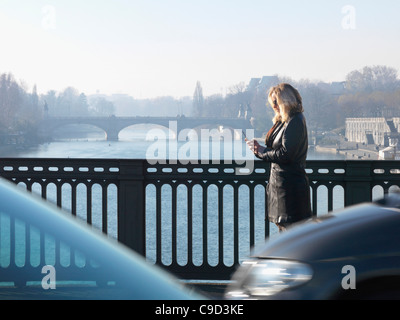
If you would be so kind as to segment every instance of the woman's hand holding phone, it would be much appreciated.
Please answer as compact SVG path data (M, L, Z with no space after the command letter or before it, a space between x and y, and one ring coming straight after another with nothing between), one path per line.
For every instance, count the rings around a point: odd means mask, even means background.
M266 148L261 146L256 139L248 140L244 133L243 131L243 133L246 143L255 156L259 158L262 158L262 154L265 152Z

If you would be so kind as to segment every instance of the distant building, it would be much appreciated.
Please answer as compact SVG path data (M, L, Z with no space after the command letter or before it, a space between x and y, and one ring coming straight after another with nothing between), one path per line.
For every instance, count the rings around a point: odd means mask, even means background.
M251 79L247 87L247 91L252 91L256 90L260 82L261 78L251 78Z
M340 82L333 82L329 83L323 82L318 83L317 86L332 95L341 95L345 93L346 87L346 82L344 81Z
M247 87L248 92L249 91L258 91L260 90L265 91L272 87L277 85L279 84L279 80L278 76L264 76L261 78L252 78L249 83Z
M261 79L259 84L259 88L264 89L268 89L279 84L279 80L278 76L263 76Z
M400 160L400 153L398 150L398 146L397 144L384 148L384 149L379 151L378 161L379 160Z
M379 118L346 118L346 133L345 135L348 141L361 143L368 144L374 144L384 146L388 146L399 137L400 122L400 118L386 118L383 117Z

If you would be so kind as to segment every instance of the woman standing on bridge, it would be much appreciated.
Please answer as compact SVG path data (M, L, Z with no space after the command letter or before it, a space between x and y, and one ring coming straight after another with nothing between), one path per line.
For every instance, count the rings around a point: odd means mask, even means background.
M289 84L283 83L275 87L271 88L268 96L268 100L276 114L273 120L273 126L266 135L265 143L266 147L261 146L256 140L246 141L250 148L258 158L271 163L271 171L267 188L267 209L269 221L275 223L281 231L285 230L290 224L312 217L311 209L309 183L305 172L305 168L308 148L308 140L306 122L303 112L302 99L298 91Z

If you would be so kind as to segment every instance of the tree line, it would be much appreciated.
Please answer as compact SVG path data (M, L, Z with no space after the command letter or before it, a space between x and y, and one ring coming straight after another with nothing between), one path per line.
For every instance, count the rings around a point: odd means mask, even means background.
M232 117L237 116L240 109L250 110L255 128L260 132L264 132L269 129L273 115L272 108L266 106L269 88L282 82L288 82L298 89L302 96L309 129L317 131L322 130L326 131L345 127L345 118L354 117L400 117L400 82L397 69L386 66L367 66L360 70L355 70L349 73L344 81L330 84L306 79L296 81L287 77L276 75L269 86L260 86L253 88L243 82L229 88L227 96L215 95L204 97L202 93L201 85L198 81L193 97L193 107L195 116L216 117Z
M5 73L0 75L0 144L19 143L36 143L40 142L37 134L41 120L46 117L103 116L109 116L115 113L115 105L103 97L95 97L90 99L83 93L74 88L70 87L61 92L57 92L52 90L45 94L38 95L36 85L34 85L32 91L29 91L26 84L18 82L11 73Z
M23 85L17 83L12 74L0 74L0 143L0 144L7 143L11 136L22 137L29 140L35 139L38 120L39 121L42 116L39 106L39 95L38 97L36 86L34 86L32 92L27 92Z
M115 95L111 96L97 95L89 96L70 86L60 93L53 90L39 96L36 86L29 90L26 84L16 81L11 73L0 74L0 145L12 135L24 137L25 142L37 141L37 132L40 121L45 117L110 116L174 116L179 115L199 117L249 117L258 133L262 133L269 129L273 115L272 108L266 106L269 87L282 82L289 82L301 92L309 129L326 131L344 127L346 117L400 117L400 83L397 70L386 66L367 66L362 69L350 72L342 83L336 83L336 89L330 84L304 79L297 81L287 77L276 75L268 86L257 85L251 86L243 82L230 87L225 95L219 94L204 96L200 81L197 82L193 96L183 98L163 97L139 100L127 95Z

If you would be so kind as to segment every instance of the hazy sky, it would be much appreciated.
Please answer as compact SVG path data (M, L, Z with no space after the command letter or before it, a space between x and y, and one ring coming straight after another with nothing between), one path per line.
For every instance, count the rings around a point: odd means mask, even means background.
M30 89L36 84L39 92L44 93L52 89L60 92L70 85L87 94L96 93L125 93L140 98L170 95L175 97L192 96L195 88L196 81L200 81L205 95L226 92L227 88L240 82L248 82L251 78L277 74L287 76L297 80L303 78L326 81L341 81L351 71L362 67L383 64L400 70L400 0L324 0L281 0L277 1L261 0L28 0L0 0L0 73L12 72L17 80L23 80Z

